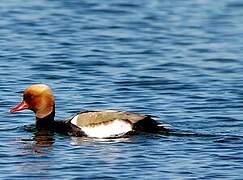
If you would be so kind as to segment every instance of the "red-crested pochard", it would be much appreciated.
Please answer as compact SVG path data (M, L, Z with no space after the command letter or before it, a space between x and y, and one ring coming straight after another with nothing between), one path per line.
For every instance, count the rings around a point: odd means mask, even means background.
M10 108L10 112L14 112L19 111L26 109L32 110L35 114L36 118L36 129L43 129L74 136L85 136L89 137L102 138L119 137L137 132L157 132L161 130L168 130L159 124L148 115L144 115L136 113L130 112L124 112L108 110L104 111L89 111L81 112L77 113L71 117L62 121L54 121L55 111L55 107L54 98L53 94L51 90L47 85L43 84L35 84L26 88L23 95L23 101L19 104L11 109Z

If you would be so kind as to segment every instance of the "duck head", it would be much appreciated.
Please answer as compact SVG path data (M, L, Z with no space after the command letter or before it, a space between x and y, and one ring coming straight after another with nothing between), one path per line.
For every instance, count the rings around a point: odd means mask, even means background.
M23 99L21 103L14 107L10 109L10 112L14 112L23 110L28 109L33 111L34 112L37 119L42 119L48 116L54 112L54 98L53 94L51 90L47 85L43 84L35 84L28 87L24 90Z

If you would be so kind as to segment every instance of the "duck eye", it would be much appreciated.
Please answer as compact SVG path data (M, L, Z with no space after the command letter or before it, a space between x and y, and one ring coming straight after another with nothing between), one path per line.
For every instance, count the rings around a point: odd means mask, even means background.
M32 95L24 95L24 99L31 99L32 97Z

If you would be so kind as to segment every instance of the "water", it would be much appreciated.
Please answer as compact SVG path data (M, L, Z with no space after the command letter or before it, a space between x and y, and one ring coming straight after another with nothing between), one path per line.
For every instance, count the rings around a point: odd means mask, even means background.
M133 178L146 179L242 179L243 147L243 33L243 3L235 0L210 1L206 0L184 1L135 0L111 1L86 0L82 1L48 0L31 1L19 0L5 0L0 2L0 89L0 117L0 179L77 179L110 178L129 179ZM27 86L34 83L45 83L51 86L55 94L57 112L56 119L62 119L82 110L112 109L138 112L158 116L160 122L168 124L177 132L171 135L161 134L145 134L128 138L103 140L80 138L57 135L40 136L27 129L34 123L34 115L29 111L13 114L8 113L8 109L21 101L21 91Z

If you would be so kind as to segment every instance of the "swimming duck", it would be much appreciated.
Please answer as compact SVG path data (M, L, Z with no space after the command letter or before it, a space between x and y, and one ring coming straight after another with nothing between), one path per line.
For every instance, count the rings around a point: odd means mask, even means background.
M43 129L59 133L66 134L73 136L84 136L98 138L123 137L122 136L139 132L157 132L161 130L167 130L161 125L157 121L153 120L151 116L130 112L125 112L109 110L101 111L91 111L79 112L68 118L62 121L54 121L55 111L55 106L54 97L52 91L48 85L42 84L35 84L28 87L24 90L23 99L21 103L14 107L10 109L10 112L14 112L23 110L28 109L35 113L36 121L36 126L37 130Z

